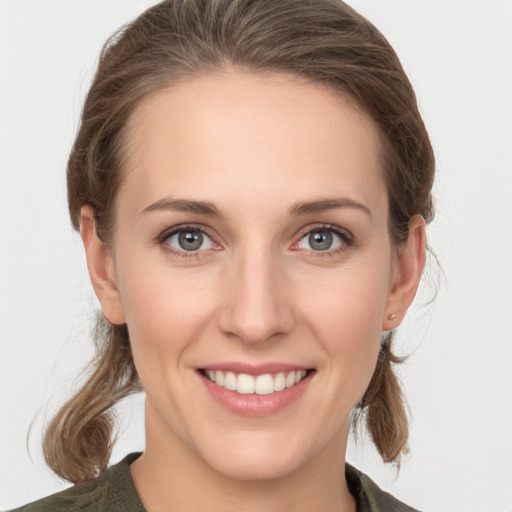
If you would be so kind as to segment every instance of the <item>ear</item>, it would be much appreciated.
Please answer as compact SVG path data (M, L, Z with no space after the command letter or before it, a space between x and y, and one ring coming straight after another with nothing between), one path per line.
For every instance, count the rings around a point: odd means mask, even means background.
M409 232L407 240L399 246L396 257L396 269L394 279L390 293L387 300L382 323L382 331L389 331L395 329L402 321L417 292L426 257L426 227L424 217L418 214L411 218L409 225Z
M96 224L93 211L88 205L81 207L80 232L86 255L88 269L91 281L95 292L101 304L104 316L109 323L117 325L121 325L125 323L125 319L118 287L113 258L110 249L99 239L96 228Z

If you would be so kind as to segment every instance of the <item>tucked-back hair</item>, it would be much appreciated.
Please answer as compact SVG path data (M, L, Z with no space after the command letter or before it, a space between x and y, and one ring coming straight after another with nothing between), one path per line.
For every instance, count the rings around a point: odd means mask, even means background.
M69 209L73 227L79 229L81 207L88 204L94 212L98 236L108 247L115 225L114 201L123 177L124 135L128 120L136 107L144 98L166 87L198 76L224 72L230 68L261 74L274 73L294 74L325 86L347 98L374 121L381 138L383 171L389 197L389 234L396 248L408 237L408 223L413 215L420 214L429 222L433 216L431 193L434 173L434 158L429 138L418 110L414 92L394 50L373 25L340 0L166 0L150 8L111 37L102 50L97 70L84 105L80 126L69 159L67 171ZM93 477L107 467L113 442L113 407L118 401L141 388L133 360L127 326L109 326L101 317L98 321L96 341L97 355L91 366L89 377L79 392L61 408L46 430L44 448L47 462L58 475L73 482ZM369 387L359 405L359 417L364 417L371 437L385 462L397 462L407 447L408 423L401 390L392 367L400 360L392 353L391 336L382 345L382 351Z

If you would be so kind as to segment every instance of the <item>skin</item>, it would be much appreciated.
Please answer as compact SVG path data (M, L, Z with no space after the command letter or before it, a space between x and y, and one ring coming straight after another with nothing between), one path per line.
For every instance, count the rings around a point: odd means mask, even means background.
M388 199L381 168L379 139L373 122L325 88L287 75L260 76L228 69L225 74L198 78L162 91L144 100L133 114L127 132L128 163L116 203L116 224L113 242L107 247L97 239L91 209L82 208L81 230L91 278L107 320L117 324L127 323L137 369L146 392L146 451L131 467L134 483L148 512L167 510L170 503L177 510L226 510L267 511L356 510L343 476L350 413L369 384L378 356L382 331L398 327L414 297L425 259L425 225L420 215L411 218L409 239L397 249L388 235ZM196 369L228 361L249 363L284 362L316 370L301 398L278 412L258 418L233 413L213 400ZM208 237L200 250L185 252L165 230L185 224L204 230ZM170 198L212 203L222 216L161 207ZM321 252L309 244L309 232L334 227L332 248ZM345 204L297 213L297 204L341 197Z

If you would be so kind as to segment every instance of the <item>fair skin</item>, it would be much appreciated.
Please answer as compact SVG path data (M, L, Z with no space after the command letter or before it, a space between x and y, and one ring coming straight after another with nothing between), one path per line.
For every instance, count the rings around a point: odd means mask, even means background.
M351 412L369 384L378 356L382 331L397 328L415 294L425 259L425 226L421 216L411 218L409 238L402 246L395 248L388 235L388 200L379 157L379 140L373 123L349 104L324 88L287 75L262 76L231 70L221 75L200 77L162 91L143 101L133 114L127 132L128 163L116 203L116 227L111 245L103 245L96 237L92 210L82 208L81 230L91 278L106 317L111 323L128 325L137 370L146 392L146 451L130 468L135 486L148 512L201 510L244 511L355 511L355 503L344 480L344 460ZM267 395L239 393L211 382L207 370L221 371L223 380L228 372L272 376L304 371L299 383Z

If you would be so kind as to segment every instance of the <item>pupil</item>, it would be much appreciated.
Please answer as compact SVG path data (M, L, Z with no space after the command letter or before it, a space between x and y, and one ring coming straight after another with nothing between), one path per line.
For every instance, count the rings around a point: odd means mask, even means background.
M182 249L188 251L192 251L197 250L201 247L203 240L203 236L201 232L197 231L186 231L180 233L179 238L179 243Z
M309 234L309 240L310 246L315 250L323 251L327 250L331 247L332 243L332 234L326 231L320 231Z

